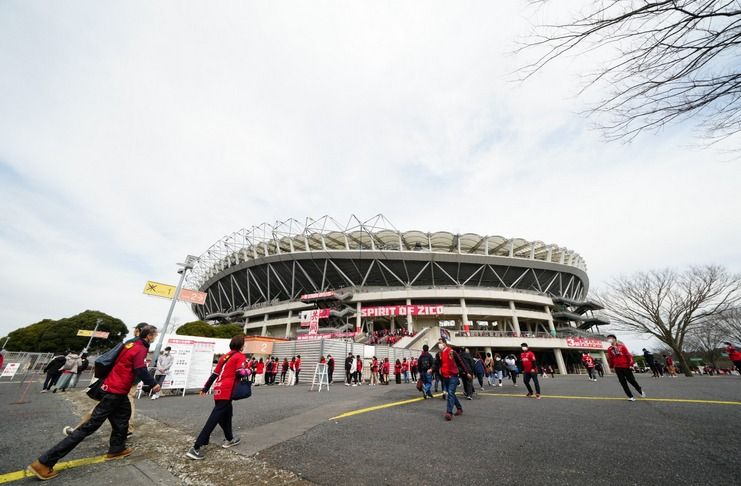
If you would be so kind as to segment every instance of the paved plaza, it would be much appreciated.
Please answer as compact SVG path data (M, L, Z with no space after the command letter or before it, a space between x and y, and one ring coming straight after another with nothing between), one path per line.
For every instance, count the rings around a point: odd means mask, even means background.
M62 471L54 483L94 482L98 484L245 484L438 484L453 481L457 484L489 484L500 481L534 484L657 484L675 481L687 484L738 484L741 468L738 456L741 438L737 431L741 418L741 377L653 378L637 375L649 398L628 403L613 375L592 384L579 375L542 379L543 400L524 399L524 387L488 388L471 401L463 401L464 414L450 422L443 421L444 403L441 399L421 400L413 385L347 387L335 384L330 391L311 392L308 387L256 387L252 398L235 404L234 426L243 443L229 451L209 445L205 462L191 462L183 456L213 406L212 398L166 396L157 401L138 400L137 430L130 443L137 450L130 458L106 463L89 463L106 451L108 426L85 441L64 460L83 463ZM62 426L75 423L82 411L94 403L78 391L65 394L30 393L26 404L14 404L21 390L18 384L1 383L0 408L3 422L0 434L0 483L11 479L49 445L62 438ZM211 443L220 444L221 434L218 428ZM15 484L36 483L34 478L26 478Z

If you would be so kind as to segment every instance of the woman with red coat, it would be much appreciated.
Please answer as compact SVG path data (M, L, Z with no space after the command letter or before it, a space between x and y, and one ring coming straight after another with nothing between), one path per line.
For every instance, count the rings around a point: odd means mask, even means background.
M371 370L370 381L369 386L374 386L378 384L379 363L375 355L373 358L371 364Z
M607 357L609 365L613 368L624 391L628 397L629 401L636 401L632 393L628 386L628 382L645 398L645 394L633 375L632 368L634 361L632 355L624 344L618 340L614 334L609 334L608 339L610 346L607 351Z
M540 387L538 379L538 365L534 354L531 350L530 352L527 343L522 343L521 346L522 352L520 355L520 360L522 365L523 379L525 385L528 391L527 397L533 397L533 391L530 385L531 379L534 383L535 389L535 398L540 400Z
M383 376L382 381L384 385L389 385L390 363L388 358L384 358L384 361L382 367L382 372Z
M203 446L208 445L211 434L218 424L223 430L225 438L222 444L222 448L230 448L240 443L240 438L233 435L232 426L233 409L231 397L238 373L242 376L248 375L251 371L245 367L246 357L240 352L244 346L244 335L240 334L233 337L230 342L230 351L220 358L212 374L200 392L200 397L205 397L212 385L215 405L205 425L193 445L185 455L189 458L195 460L201 460L205 458L205 454L200 450Z
M280 385L285 385L286 383L286 376L288 371L289 365L288 359L284 357L284 360L282 364L281 372Z
M262 358L260 358L258 362L256 367L256 371L257 375L255 381L255 386L260 386L260 385L265 383L264 375L265 369L265 363L264 363Z

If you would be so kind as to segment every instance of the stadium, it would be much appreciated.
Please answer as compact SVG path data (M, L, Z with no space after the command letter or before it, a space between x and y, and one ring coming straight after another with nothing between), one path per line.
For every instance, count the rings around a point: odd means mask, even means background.
M208 293L205 305L192 305L199 318L211 322L243 322L245 334L299 340L338 339L368 344L387 344L399 349L420 349L424 343L434 345L441 332L450 334L452 344L468 347L472 352L497 352L502 354L519 351L520 343L526 340L542 364L549 364L559 373L579 372L579 357L585 349L604 362L606 345L598 326L610 323L597 313L602 307L587 299L589 283L585 261L577 252L553 244L499 236L486 236L470 233L399 231L381 214L363 222L353 215L345 225L328 216L303 222L294 219L242 229L217 241L201 256L187 279L187 286Z

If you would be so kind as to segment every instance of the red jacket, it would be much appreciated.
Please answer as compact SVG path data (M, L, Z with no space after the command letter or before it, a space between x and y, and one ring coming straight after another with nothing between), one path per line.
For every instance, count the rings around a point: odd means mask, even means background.
M214 400L230 400L236 379L237 369L243 367L246 361L246 357L241 353L237 351L232 351L222 356L219 360L213 373L218 375L214 384L213 389Z
M390 363L388 362L384 362L382 366L382 370L384 374L389 374L390 370Z
M617 342L608 348L607 353L607 357L609 365L614 368L630 368L634 363L633 357L632 355L624 344L620 342Z
M673 358L671 356L667 356L665 360L666 365L669 366L673 366Z
M537 366L535 366L536 361L536 357L532 351L525 351L520 354L520 358L522 365L523 371L524 373L537 372Z
M301 367L301 359L299 358L298 357L295 361L295 369L296 371L300 371Z
M362 372L363 367L363 363L362 360L357 360L357 362L356 371L361 372Z
M135 380L135 369L146 368L145 360L147 355L148 349L145 345L142 339L137 339L124 345L120 353L116 359L114 366L110 373L105 379L101 388L108 393L120 395L128 394Z
M582 361L587 368L591 368L595 366L593 358L589 355L587 355L582 357Z
M459 372L455 359L454 355L455 351L450 347L445 347L441 352L441 362L440 375L445 378L449 378L454 376L458 376Z
M373 359L371 366L371 368L374 373L378 371L378 361L377 359Z
M737 350L733 345L726 347L726 351L729 355L729 359L734 362L739 361L741 361L741 352Z
M394 366L394 370L395 374L400 374L401 372L401 364L395 364Z
M405 372L409 371L409 363L407 362L402 362L402 371Z
M263 373L265 370L265 364L262 362L258 362L256 369L257 374L263 374Z

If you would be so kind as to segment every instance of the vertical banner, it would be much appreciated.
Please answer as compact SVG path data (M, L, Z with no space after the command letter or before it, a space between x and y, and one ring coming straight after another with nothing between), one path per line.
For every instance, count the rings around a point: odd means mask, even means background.
M171 346L171 354L174 358L172 366L163 383L162 389L182 389L186 388L186 383L190 366L193 349L193 341L173 338L168 338L166 346Z
M215 346L215 342L205 342L186 339L168 338L165 345L171 347L171 353L174 359L173 364L163 383L163 389L184 389L201 388L211 375Z
M202 388L210 376L212 371L214 354L215 342L204 342L194 341L192 349L189 372L187 377L186 388Z

